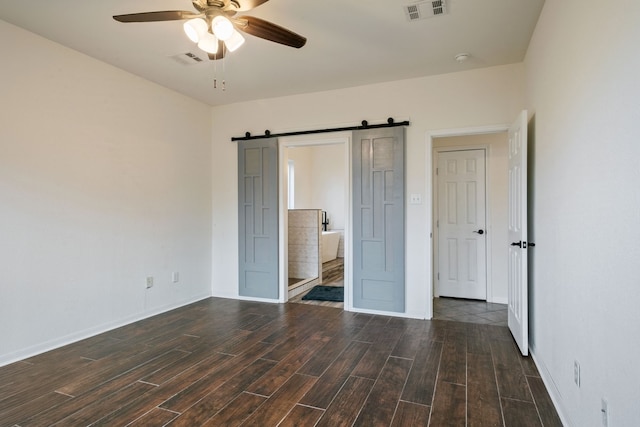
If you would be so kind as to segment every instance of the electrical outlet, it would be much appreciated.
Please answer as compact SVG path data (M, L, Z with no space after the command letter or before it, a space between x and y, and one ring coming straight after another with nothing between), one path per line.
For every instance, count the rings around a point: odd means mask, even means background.
M580 365L578 361L576 360L574 360L574 381L577 386L580 387Z
M154 278L151 276L150 276L146 278L146 288L148 289L153 287L154 283Z
M608 427L609 423L609 419L608 415L609 415L608 407L608 403L606 399L602 397L601 402L602 427Z
M179 272L173 272L172 275L172 282L174 283L178 283L179 281Z

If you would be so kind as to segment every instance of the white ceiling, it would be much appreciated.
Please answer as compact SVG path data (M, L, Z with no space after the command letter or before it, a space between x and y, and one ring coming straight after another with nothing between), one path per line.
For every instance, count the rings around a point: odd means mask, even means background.
M418 3L414 0L272 0L246 13L276 23L308 38L307 44L299 50L247 35L245 44L222 61L207 61L193 65L182 65L171 56L191 52L207 58L184 34L181 21L122 24L112 19L112 15L161 10L194 10L190 0L55 0L2 0L0 4L0 18L49 39L211 105L217 105L432 75L518 62L522 62L544 0L446 0L448 14L409 22L404 6ZM472 55L465 63L458 63L453 57L462 51ZM214 75L218 82L218 89L213 88ZM225 80L225 91L221 87L221 80Z

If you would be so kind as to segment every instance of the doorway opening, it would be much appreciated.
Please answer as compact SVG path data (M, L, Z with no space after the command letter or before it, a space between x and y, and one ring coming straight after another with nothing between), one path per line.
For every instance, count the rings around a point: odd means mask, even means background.
M430 134L432 168L431 185L432 217L432 306L432 318L506 326L508 293L507 274L508 251L503 243L507 240L508 218L508 168L507 164L508 142L507 126L445 131Z
M344 132L319 136L304 135L279 139L280 166L279 176L281 208L279 213L280 235L280 293L282 302L294 302L343 308L348 310L350 306L350 237L351 217L350 162L349 145L351 133ZM316 298L302 300L309 294L313 289ZM343 302L333 301L338 293Z

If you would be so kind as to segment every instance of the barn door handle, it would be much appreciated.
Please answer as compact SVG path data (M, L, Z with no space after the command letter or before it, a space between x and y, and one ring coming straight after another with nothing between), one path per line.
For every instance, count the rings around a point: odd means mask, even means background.
M484 234L484 230L480 229L481 230L473 231L473 233L476 233L482 235Z
M521 248L522 248L523 242L521 241L517 242L513 242L512 241L511 246L517 246Z

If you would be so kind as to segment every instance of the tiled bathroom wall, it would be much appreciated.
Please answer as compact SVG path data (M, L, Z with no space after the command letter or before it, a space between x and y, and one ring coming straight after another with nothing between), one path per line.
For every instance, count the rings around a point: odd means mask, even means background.
M321 280L322 267L320 257L321 210L304 210L289 210L288 215L288 260L289 278L293 278L306 279L319 277Z

